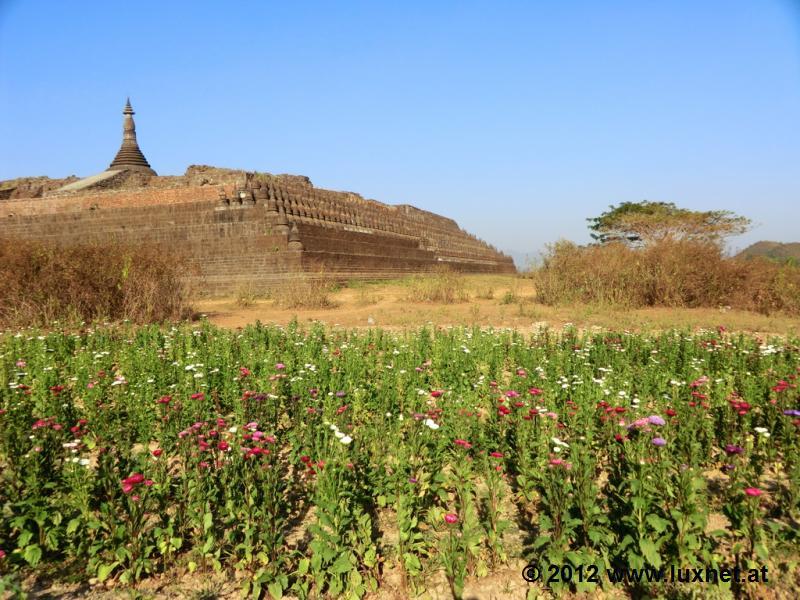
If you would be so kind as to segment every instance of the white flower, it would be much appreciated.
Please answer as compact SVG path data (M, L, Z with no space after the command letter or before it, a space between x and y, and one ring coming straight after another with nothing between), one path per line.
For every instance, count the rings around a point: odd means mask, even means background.
M432 430L436 430L440 427L436 422L429 418L424 421L424 424Z
M334 433L334 434L337 438L341 440L342 439L345 437L345 434L338 430L337 429Z
M346 445L350 444L353 441L351 437L346 435L339 439L340 442Z
M768 429L763 427L755 427L754 430L758 433L764 435L768 435L769 433Z
M569 445L558 438L556 437L552 437L551 440L552 443L557 446L569 447Z
M392 416L390 412L386 412L385 415L387 418Z
M90 464L90 460L86 458L80 458L79 460L79 464L83 466L87 466Z
M231 427L228 430L229 433L233 433L235 434L238 430L239 429L235 426Z

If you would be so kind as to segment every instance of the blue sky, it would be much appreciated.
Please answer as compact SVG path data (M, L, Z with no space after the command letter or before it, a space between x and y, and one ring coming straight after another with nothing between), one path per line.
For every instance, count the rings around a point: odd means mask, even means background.
M752 218L758 227L730 243L737 249L759 239L800 242L800 2L793 0L435 2L153 2L0 0L0 179L31 175L86 176L106 169L121 139L121 109L128 94L135 108L140 146L159 174L181 174L190 163L307 175L320 187L353 191L389 203L408 203L455 218L462 227L516 256L537 255L547 243L562 238L588 242L585 220L622 201L660 200L695 209L729 209Z

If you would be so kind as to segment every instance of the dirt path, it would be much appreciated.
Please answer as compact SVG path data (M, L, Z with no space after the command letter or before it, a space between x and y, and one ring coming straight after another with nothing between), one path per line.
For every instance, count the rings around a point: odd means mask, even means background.
M463 290L466 300L452 303L419 301L419 292L411 280L354 284L329 293L333 306L326 308L282 308L273 300L254 300L243 303L234 299L202 300L195 302L196 309L213 323L226 328L238 328L259 321L263 323L286 324L295 319L302 323L319 321L331 326L350 328L380 327L390 329L414 328L428 324L437 326L464 325L492 326L498 328L535 329L544 326L559 327L569 322L581 328L595 327L641 331L674 328L715 328L721 325L729 330L784 335L800 335L800 319L776 315L769 316L727 309L675 309L657 308L626 310L586 306L550 307L535 302L533 286L529 280L512 276L463 276Z

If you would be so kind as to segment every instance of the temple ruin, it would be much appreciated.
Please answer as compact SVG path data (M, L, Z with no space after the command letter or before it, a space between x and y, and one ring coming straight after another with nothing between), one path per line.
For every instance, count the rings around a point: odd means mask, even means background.
M260 173L191 165L183 176L157 176L138 145L130 100L123 110L123 143L107 171L82 179L51 180L47 178L31 178L0 183L0 236L50 240L63 244L113 240L160 245L183 254L192 266L192 282L200 295L227 296L246 286L255 291L265 290L296 274L341 279L381 279L428 271L443 265L462 272L515 273L512 259L459 227L454 220L408 205L388 205L351 193L315 188L307 177Z

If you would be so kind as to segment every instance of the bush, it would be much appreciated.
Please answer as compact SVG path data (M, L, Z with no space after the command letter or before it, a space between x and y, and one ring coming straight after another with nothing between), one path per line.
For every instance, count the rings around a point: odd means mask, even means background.
M409 289L405 299L412 302L428 302L450 304L469 301L469 294L466 288L464 277L447 268L441 268L429 275L421 275L413 276L409 282Z
M86 244L65 247L29 240L0 240L0 324L7 326L48 325L54 321L71 322L116 321L126 319L136 323L158 322L181 319L190 316L185 283L186 267L183 261L159 248L108 243Z
M723 305L765 313L780 311L792 314L800 314L800 269L763 260L744 260L725 257L718 245L704 242L665 240L636 250L619 242L581 247L566 241L558 242L549 248L542 265L533 273L538 301L547 304L590 303L633 308L651 306L680 307L717 307Z
M271 294L277 307L285 309L310 309L333 308L337 305L329 296L336 282L322 276L314 276L301 275L288 278L273 290Z

